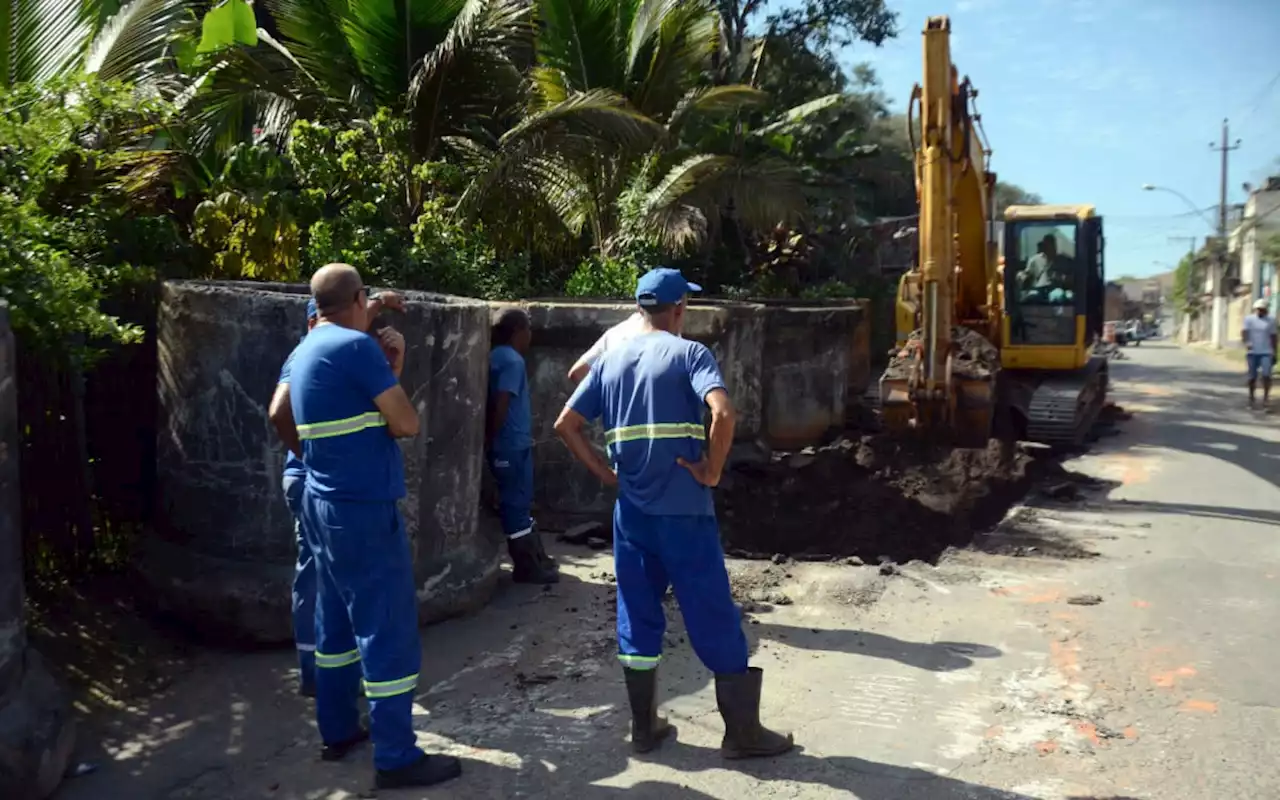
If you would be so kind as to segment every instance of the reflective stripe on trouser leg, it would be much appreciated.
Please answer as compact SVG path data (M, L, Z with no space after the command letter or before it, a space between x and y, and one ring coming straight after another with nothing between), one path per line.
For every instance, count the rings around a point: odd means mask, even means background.
M534 528L531 513L534 487L532 449L505 452L495 451L490 454L489 460L499 495L499 512L504 534L509 538L517 538L530 534Z
M295 520L296 563L292 589L292 617L294 636L297 649L301 684L305 687L314 687L316 639L315 625L316 609L316 574L314 557L302 531L301 514L301 498L304 478L285 478L285 496Z
M663 561L675 592L692 647L704 665L717 674L739 674L747 672L749 653L739 610L732 598L717 522L714 516L666 516L656 518Z
M315 664L316 718L322 741L327 744L335 744L351 739L359 730L360 657L347 609L327 559L320 556L328 551L323 542L328 538L323 527L331 521L326 502L305 491L302 500L302 529L313 556L316 581L314 627L316 638Z
M322 531L306 533L320 543L314 549L320 576L331 575L347 602L345 609L354 637L353 647L358 648L369 702L370 730L374 746L374 762L377 769L390 770L405 766L421 758L412 724L412 707L421 658L417 624L417 606L410 549L396 505L390 502L329 502L309 497L309 505L323 521Z
M653 529L658 518L640 513L623 498L619 498L614 512L614 550L617 585L617 629L619 661L626 667L633 669L655 669L660 661L665 630L665 616L662 603L668 584L667 573L660 554L655 547Z

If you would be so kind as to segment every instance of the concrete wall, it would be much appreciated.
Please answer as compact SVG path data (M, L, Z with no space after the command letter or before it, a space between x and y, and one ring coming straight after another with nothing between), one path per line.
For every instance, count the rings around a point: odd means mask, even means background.
M20 522L19 437L13 337L9 327L8 306L0 300L0 797L18 800L49 797L62 779L74 741L74 730L67 701L33 649L27 645L24 604L22 531Z
M684 336L705 343L714 352L738 411L737 440L779 448L798 448L819 442L830 429L840 428L870 381L870 331L863 301L816 303L695 301L688 311ZM575 361L606 329L630 316L635 306L605 301L537 300L519 303L492 303L493 314L517 305L529 313L535 332L528 365L534 421L535 497L543 521L608 514L614 496L573 459L551 428L572 390L565 375ZM603 448L603 432L596 426L596 441Z
M162 288L158 320L160 418L157 439L157 477L160 498L154 530L145 541L139 569L161 609L237 639L270 642L290 640L290 594L295 548L292 522L279 488L284 453L266 414L282 362L305 331L306 287L276 284L169 282ZM498 579L498 541L479 533L478 522L489 327L488 306L474 300L406 292L407 312L389 317L404 334L408 348L402 382L423 417L422 435L401 442L409 494L401 507L414 552L421 621L431 621L479 607L487 601Z

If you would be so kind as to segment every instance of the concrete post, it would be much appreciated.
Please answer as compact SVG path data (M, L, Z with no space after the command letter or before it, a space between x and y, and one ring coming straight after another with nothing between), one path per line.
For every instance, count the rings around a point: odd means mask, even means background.
M26 639L19 487L19 434L13 336L9 328L8 305L0 300L0 796L9 800L38 800L50 796L61 781L74 743L74 731L66 699Z

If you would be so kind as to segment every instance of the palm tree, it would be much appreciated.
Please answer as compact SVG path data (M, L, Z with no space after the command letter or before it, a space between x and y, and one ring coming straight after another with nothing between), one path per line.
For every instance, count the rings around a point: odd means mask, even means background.
M142 85L174 72L175 44L195 28L193 10L197 4L191 0L134 0L124 3L113 0L31 0L27 2L0 2L0 89L24 82L41 82L81 71L97 76Z
M798 212L805 204L791 170L776 158L743 159L742 148L703 152L696 147L698 129L710 123L730 126L738 112L762 105L768 96L746 85L711 86L709 70L721 44L716 7L708 0L620 0L611 4L586 0L539 0L535 8L537 65L531 72L527 93L528 116L501 137L496 148L476 155L482 173L464 198L464 207L483 216L528 214L528 208L544 208L543 216L558 219L569 234L585 238L604 255L617 254L638 238L657 239L669 249L698 243L723 212L735 213L751 224L769 226ZM582 109L607 104L634 124L584 132L576 127ZM508 201L515 196L523 201L517 212Z

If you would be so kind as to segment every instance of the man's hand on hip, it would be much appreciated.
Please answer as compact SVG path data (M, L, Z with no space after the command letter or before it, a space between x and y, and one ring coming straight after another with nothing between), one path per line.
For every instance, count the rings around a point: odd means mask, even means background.
M695 462L690 462L683 458L677 458L677 463L689 471L697 482L701 485L714 488L719 484L721 477L720 473L713 470L709 460L704 457Z

